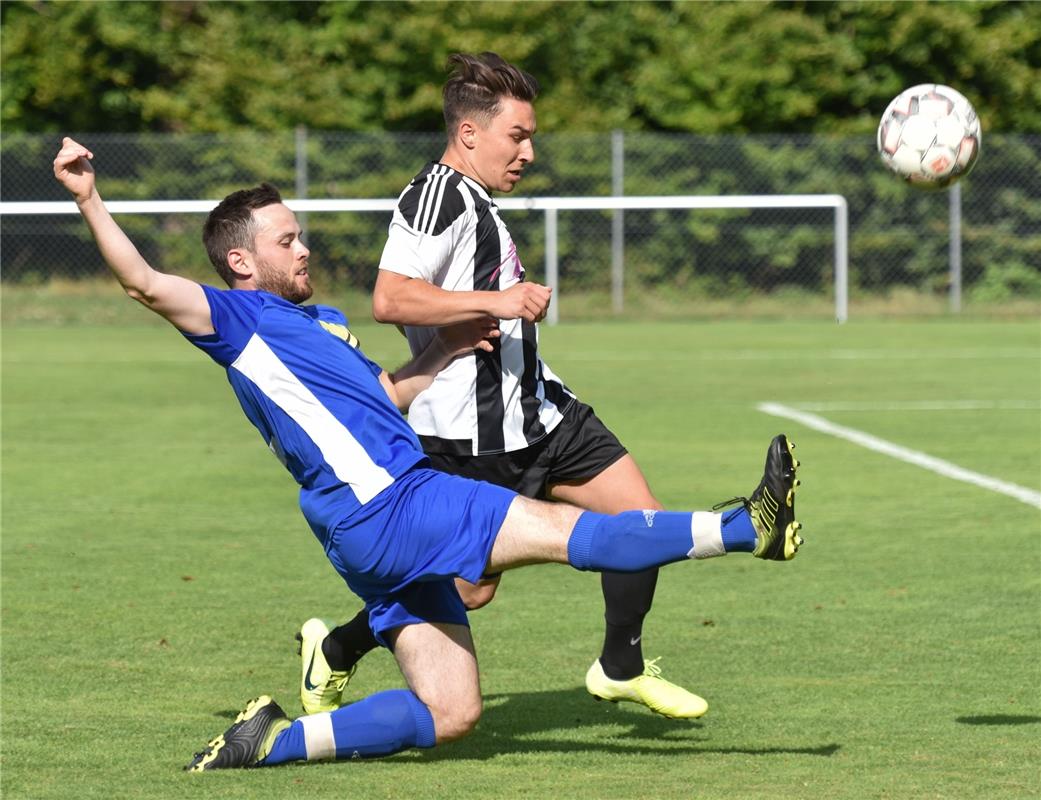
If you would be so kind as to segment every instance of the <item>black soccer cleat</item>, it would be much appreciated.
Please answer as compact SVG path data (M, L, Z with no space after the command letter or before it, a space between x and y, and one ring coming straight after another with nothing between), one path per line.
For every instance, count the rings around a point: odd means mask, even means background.
M779 434L771 441L768 450L762 479L750 498L738 497L715 506L714 511L739 501L750 515L756 534L757 542L752 555L761 559L782 561L794 558L803 540L797 531L803 526L794 519L794 493L800 483L796 475L800 462L793 457L794 446L784 434Z
M292 724L282 708L268 696L264 695L249 702L246 707L236 718L234 724L223 733L209 742L204 750L197 753L184 769L198 772L216 769L255 767L270 753L277 734Z

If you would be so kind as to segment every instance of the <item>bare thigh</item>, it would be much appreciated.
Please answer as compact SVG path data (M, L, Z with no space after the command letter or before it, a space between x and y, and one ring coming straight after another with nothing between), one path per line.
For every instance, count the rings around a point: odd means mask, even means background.
M556 484L548 487L547 496L552 500L569 503L598 513L615 514L630 510L663 509L661 503L655 498L641 470L631 455L627 454L600 473L586 480Z
M486 568L486 572L498 572L528 564L543 563L568 563L567 547L571 532L583 509L563 503L540 501L518 496L513 501L499 530Z
M478 669L473 641L469 628L463 625L432 623L405 625L390 632L388 637L400 670L413 693L427 706L434 720L437 744L461 738L471 731L479 719L482 705Z
M614 515L629 510L664 508L651 491L644 475L631 455L627 454L597 475L586 480L556 484L548 487L547 494L551 502L533 500L519 496L513 502L498 534L486 570L492 573L532 563L568 563L567 544L575 523L584 510ZM489 602L497 586L497 581L494 586L473 589L470 608L474 608ZM464 603L470 595L464 594Z

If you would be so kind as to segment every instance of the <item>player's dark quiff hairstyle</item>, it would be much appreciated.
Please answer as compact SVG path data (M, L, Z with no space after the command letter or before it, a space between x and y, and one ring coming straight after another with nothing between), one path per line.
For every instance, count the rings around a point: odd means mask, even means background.
M277 188L266 182L256 187L237 191L228 195L209 213L203 229L202 239L210 260L218 274L229 287L234 285L234 275L227 262L227 256L230 250L238 248L253 250L258 227L253 217L253 211L270 205L282 203L282 198Z
M453 139L459 124L463 119L469 117L483 127L488 125L501 109L500 98L509 97L532 103L539 93L539 84L533 76L506 61L493 52L484 52L477 55L458 53L451 55L448 60L448 67L453 72L443 88L443 112L449 139Z

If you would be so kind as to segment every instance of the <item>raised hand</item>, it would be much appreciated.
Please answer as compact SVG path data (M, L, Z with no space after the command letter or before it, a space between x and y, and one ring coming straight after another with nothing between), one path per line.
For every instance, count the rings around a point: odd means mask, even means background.
M55 177L73 196L77 202L83 202L89 199L94 192L95 184L95 175L90 160L94 155L86 147L66 136L53 164Z

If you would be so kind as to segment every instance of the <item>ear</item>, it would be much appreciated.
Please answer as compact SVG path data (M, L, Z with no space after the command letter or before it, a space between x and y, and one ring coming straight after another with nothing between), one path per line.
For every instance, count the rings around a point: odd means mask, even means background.
M235 274L241 280L247 280L252 278L254 270L251 255L247 249L236 248L229 251L226 258L228 265Z
M457 140L467 149L472 150L476 145L476 141L478 129L476 125L469 119L465 119L460 122L457 133Z

